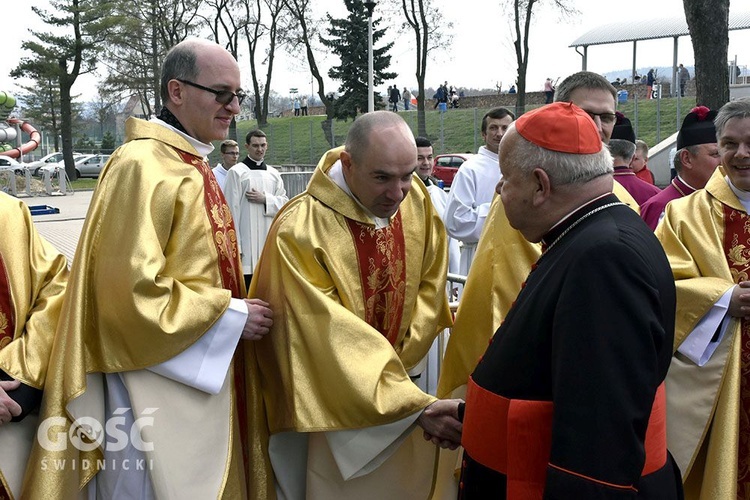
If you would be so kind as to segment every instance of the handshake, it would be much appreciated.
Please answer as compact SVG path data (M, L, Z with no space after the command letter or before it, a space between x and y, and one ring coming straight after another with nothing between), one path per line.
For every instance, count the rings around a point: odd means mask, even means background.
M438 400L426 407L418 418L416 422L424 431L424 438L429 441L442 448L456 449L460 444L461 440L462 424L459 414L459 408L464 402L459 399L448 399L446 400Z

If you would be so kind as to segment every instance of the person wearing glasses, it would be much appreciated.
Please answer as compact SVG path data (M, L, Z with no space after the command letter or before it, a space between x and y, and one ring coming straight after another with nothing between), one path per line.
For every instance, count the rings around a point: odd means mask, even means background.
M27 498L76 498L83 487L88 498L244 498L247 475L255 491L267 492L264 479L252 480L252 473L265 477L262 457L249 456L255 466L249 469L243 461L247 422L258 421L246 412L245 367L234 350L269 333L273 314L263 301L246 299L232 216L206 158L213 148L211 142L224 139L244 97L238 64L227 50L208 40L189 39L174 46L164 58L161 76L161 97L165 107L150 121L131 118L126 122L126 142L116 150L100 177L78 245L61 314L65 319L57 330L39 422L54 429L40 434L33 448L26 477Z
M229 208L233 216L237 232L243 271L246 287L249 288L253 271L262 251L272 221L275 215L288 200L282 177L276 168L265 164L265 157L268 146L266 134L262 130L256 129L247 133L245 144L248 154L244 160L231 168L227 175L225 194Z
M222 142L220 148L222 161L215 166L212 170L221 190L224 191L224 188L228 171L238 162L239 156L239 147L236 141L230 139Z

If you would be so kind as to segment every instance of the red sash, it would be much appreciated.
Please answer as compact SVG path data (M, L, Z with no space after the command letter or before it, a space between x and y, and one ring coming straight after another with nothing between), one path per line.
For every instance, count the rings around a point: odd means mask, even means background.
M470 456L479 463L507 476L507 500L528 500L541 499L543 495L552 441L553 402L547 401L536 401L508 399L493 393L479 386L470 378L467 386L466 407L463 424L462 445ZM663 382L657 389L645 438L645 463L642 473L643 477L658 470L667 462L666 427L666 400Z
M346 220L352 234L361 278L366 322L379 331L393 346L397 342L403 311L406 285L405 252L405 243L400 212L398 212L388 227L378 229L346 218Z
M4 348L13 340L15 332L15 319L9 279L6 267L1 254L0 257L0 349ZM1 477L0 480L0 500L9 500L12 498Z
M750 322L743 318L740 323L741 329L741 367L739 448L738 459L738 493L744 494L743 498L750 498L750 349ZM730 271L735 282L750 280L750 217L745 213L724 205L724 218L725 224L724 249Z
M6 267L1 255L0 256L0 349L4 348L13 340L15 331L15 322L13 305L9 280Z
M237 238L232 216L223 194L209 165L201 158L177 149L178 153L185 163L193 165L203 177L204 185L204 203L213 233L213 239L218 255L218 262L223 288L230 290L233 298L242 298L246 293L241 268L237 243ZM235 398L238 414L239 430L245 470L249 470L249 449L247 403L245 368L245 352L241 343L236 351L233 359Z

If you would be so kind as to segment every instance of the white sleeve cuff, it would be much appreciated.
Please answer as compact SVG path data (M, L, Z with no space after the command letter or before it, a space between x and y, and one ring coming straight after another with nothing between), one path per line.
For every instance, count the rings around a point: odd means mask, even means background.
M398 448L412 430L414 423L421 414L422 409L405 418L389 424L358 429L324 432L332 453L344 480L349 480L372 472L385 462Z
M248 315L247 306L243 300L232 298L227 309L211 328L192 345L176 356L160 364L148 368L148 370L168 378L211 394L218 394L222 387Z
M703 366L711 357L723 338L731 318L727 314L734 286L727 290L698 323L691 333L689 333L678 349L679 352L699 366ZM715 335L719 329L719 335L715 341L711 341Z

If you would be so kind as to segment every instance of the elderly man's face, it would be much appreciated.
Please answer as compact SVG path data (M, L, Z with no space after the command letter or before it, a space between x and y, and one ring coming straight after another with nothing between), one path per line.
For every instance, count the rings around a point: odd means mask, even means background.
M709 143L699 145L695 147L695 155L686 149L685 153L688 157L690 163L691 169L690 173L686 175L686 179L694 188L703 188L713 174L718 165L721 163L721 157L716 143ZM685 164L683 161L683 172L686 173L684 169Z
M180 82L180 89L182 100L177 111L177 117L190 136L205 143L226 138L233 117L241 111L237 98L233 98L229 104L222 104L216 101L216 95L208 91ZM228 90L235 93L241 88L240 72L237 63L231 55L221 47L217 46L201 46L196 49L198 74L193 83L215 90Z
M396 213L400 204L408 194L415 169L414 160L417 155L411 132L406 125L400 125L383 128L376 127L371 133L368 150L362 153L358 162L354 162L347 152L342 153L342 164L347 184L358 201L377 217L386 218Z
M727 174L735 187L745 191L750 191L750 118L732 118L726 124L723 130L718 144L723 165Z
M601 139L603 143L608 144L610 139L616 122L615 107L615 100L611 93L602 89L593 89L581 87L572 91L570 95L570 102L571 102L585 111L591 116L600 134Z

